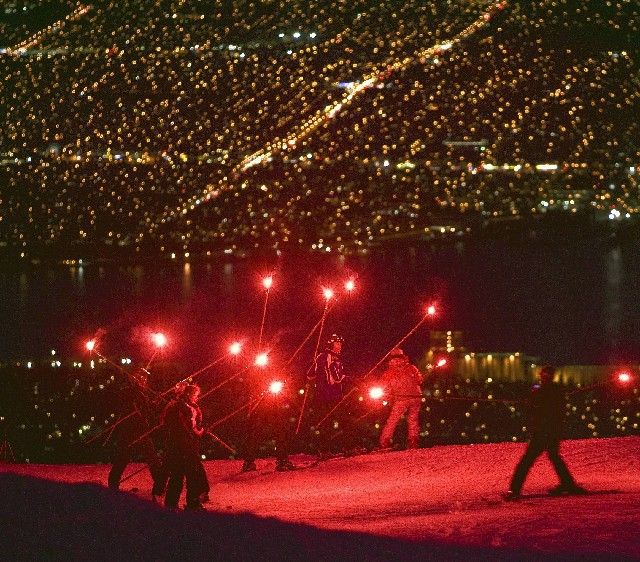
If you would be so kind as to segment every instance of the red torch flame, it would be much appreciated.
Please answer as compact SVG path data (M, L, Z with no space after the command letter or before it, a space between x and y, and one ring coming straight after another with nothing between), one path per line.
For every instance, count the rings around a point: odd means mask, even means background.
M166 337L163 333L159 332L155 332L157 333L153 333L151 337L153 342L157 347L161 348L167 345L167 339Z
M377 400L383 397L384 395L384 391L382 387L376 386L369 389L369 395L372 399Z
M268 357L267 353L261 353L256 356L255 361L255 365L261 367L265 367L268 363Z
M630 373L626 371L623 371L618 373L617 378L618 382L623 383L621 384L626 384L630 382L632 377Z
M285 384L281 381L277 380L270 383L269 390L272 394L277 394L281 392Z

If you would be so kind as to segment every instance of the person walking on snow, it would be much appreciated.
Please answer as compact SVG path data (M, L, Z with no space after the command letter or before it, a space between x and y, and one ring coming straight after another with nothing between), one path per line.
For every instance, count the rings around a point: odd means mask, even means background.
M381 434L379 444L381 449L389 448L396 428L403 414L407 413L408 436L407 443L407 449L418 448L419 432L419 414L422 402L422 392L421 385L423 381L423 375L415 366L410 363L408 358L402 349L396 347L389 355L386 368L382 376L382 385L386 396L390 396L392 403L391 411Z
M521 497L521 490L531 467L539 456L546 451L560 480L560 484L551 490L551 495L572 494L582 494L587 493L585 489L577 485L566 464L560 455L559 450L565 407L565 396L561 386L554 382L555 368L551 366L544 366L540 373L540 384L533 387L530 396L530 441L526 450L516 467L512 478L510 487L505 497L509 501L516 500Z

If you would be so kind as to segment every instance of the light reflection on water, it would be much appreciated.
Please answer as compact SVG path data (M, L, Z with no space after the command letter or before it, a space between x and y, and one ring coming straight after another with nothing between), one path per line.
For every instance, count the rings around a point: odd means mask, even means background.
M557 364L604 363L620 360L640 362L640 290L636 282L640 261L638 244L613 244L610 240L563 237L558 240L484 240L469 244L459 243L437 249L412 247L385 250L367 258L349 259L320 256L284 259L277 263L262 259L225 263L169 263L128 266L84 264L80 267L38 267L24 272L0 271L0 360L43 356L52 346L67 354L76 353L75 343L101 327L109 333L111 349L135 356L130 333L163 325L171 328L180 344L171 359L202 362L228 333L257 335L264 297L256 281L262 271L277 269L264 336L275 346L296 347L322 312L321 284L329 282L339 288L347 276L358 276L358 288L350 298L337 301L324 327L329 332L340 332L347 340L345 354L354 364L371 363L415 324L420 305L433 297L441 300L443 313L432 325L437 329L463 330L466 347L471 351L523 352ZM407 351L415 357L429 345L426 327L407 342Z
M191 295L193 281L192 277L191 264L188 262L183 264L182 285L182 296L183 300L188 300Z
M622 302L622 286L623 274L622 251L618 246L607 252L606 260L605 312L604 325L606 336L613 348L615 348L620 345L621 329Z

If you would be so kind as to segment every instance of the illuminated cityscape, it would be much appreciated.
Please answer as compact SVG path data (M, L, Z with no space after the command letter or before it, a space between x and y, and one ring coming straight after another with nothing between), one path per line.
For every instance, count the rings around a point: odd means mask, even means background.
M634 220L639 209L640 133L636 118L640 103L637 36L640 31L640 7L631 0L592 2L585 0L408 2L335 1L202 2L140 0L135 2L50 3L45 14L41 5L13 2L4 8L0 66L5 77L0 98L7 117L0 140L0 247L21 258L98 256L119 251L131 254L243 254L252 250L297 247L324 252L358 253L387 238L464 232L472 222L543 216L549 212L584 214L615 223Z

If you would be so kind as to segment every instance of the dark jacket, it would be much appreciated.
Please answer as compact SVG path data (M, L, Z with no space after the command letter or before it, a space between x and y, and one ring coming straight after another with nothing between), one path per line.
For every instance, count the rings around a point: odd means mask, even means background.
M171 401L166 407L162 416L162 421L168 454L183 455L199 454L200 446L200 437L199 432L202 421L202 416L200 408L197 405L191 404L182 399L178 398Z
M332 401L339 400L343 394L343 383L345 379L344 368L340 356L330 350L326 350L317 356L308 376L309 380L315 382L317 398L323 401Z
M531 392L529 400L530 410L530 420L529 427L532 438L536 437L554 439L560 439L563 424L565 416L565 394L563 388L555 382L549 382L534 386Z
M117 399L124 412L123 416L123 420L116 425L112 435L112 439L117 442L119 447L127 447L134 441L156 424L157 414L154 415L155 411L149 397L148 387L138 384L134 381L128 381L119 391Z

